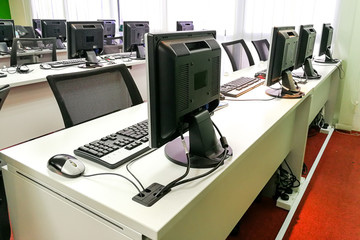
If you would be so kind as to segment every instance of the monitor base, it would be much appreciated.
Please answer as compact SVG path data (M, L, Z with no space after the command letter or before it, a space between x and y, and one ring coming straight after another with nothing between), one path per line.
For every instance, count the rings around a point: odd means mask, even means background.
M317 74L319 75L311 76L307 76L304 74L300 75L293 75L293 77L301 79L305 79L312 80L320 79L321 77L321 75Z
M316 63L331 64L336 64L341 60L337 59L330 59L332 60L326 59L316 59L315 61Z
M187 162L188 162L183 145L180 138L176 138L176 139L168 143L165 147L165 154L168 159L172 162L179 165L183 166L187 166ZM211 158L194 155L190 153L190 167L193 168L211 168L217 166L221 161L224 156L225 152L224 148L223 151L217 155ZM230 146L229 145L227 155L225 159L232 155L232 150ZM188 148L189 148L189 137L185 137L185 141Z
M289 91L283 88L275 89L270 88L265 91L269 96L280 98L291 99L298 98L302 98L305 94L299 90L300 91L295 92L291 91Z

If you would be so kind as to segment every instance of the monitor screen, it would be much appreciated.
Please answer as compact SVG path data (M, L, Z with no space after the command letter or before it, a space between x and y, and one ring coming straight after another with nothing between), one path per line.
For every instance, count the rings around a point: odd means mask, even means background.
M38 38L42 37L41 26L41 20L39 19L32 19L32 22L33 28L35 32L36 37L40 37Z
M98 19L98 21L103 23L104 30L103 34L104 32L104 38L113 37L115 37L116 21L112 19L108 20L102 19Z
M149 22L147 21L124 21L123 26L124 24L123 35L123 44L124 48L123 48L125 52L129 52L136 51L137 55L137 58L144 59L145 57L145 50L144 46L145 44L144 37L145 33L149 33Z
M181 32L150 34L146 36L147 60L147 76L149 99L148 105L149 109L150 147L157 148L165 144L165 155L171 161L177 164L186 166L188 162L180 136L183 131L189 130L189 136L186 140L190 150L190 166L197 168L207 168L217 166L228 153L216 137L210 115L219 104L220 90L221 49L215 38L216 31L193 31L191 32Z
M299 37L295 30L295 26L288 26L284 27L274 27L272 31L272 38L268 63L266 78L266 85L271 86L277 83L281 83L281 88L276 89L272 88L267 89L266 92L269 95L274 97L291 98L298 98L303 96L303 94L297 86L292 76L292 71L294 67L295 61L298 42Z
M12 46L13 38L15 38L15 30L14 21L12 20L7 20L4 19L0 20L0 42L5 42L8 48Z
M297 76L301 78L312 79L317 79L321 77L313 67L312 62L313 53L315 42L316 36L316 32L312 25L301 25L299 31L299 39L296 58L295 62L294 69L297 69L303 67L304 71L304 72L303 76Z
M176 30L179 31L185 31L194 30L194 28L193 21L177 21L176 24Z
M325 55L325 59L323 60L316 60L316 62L325 63L336 63L340 60L337 59L333 59L331 51L331 47L333 34L333 28L330 23L325 23L323 25L321 38L319 52L319 56Z
M96 55L98 55L102 52L103 48L103 27L101 23L96 21L94 22L67 22L67 50L69 59L76 58L85 58L89 62L97 62Z
M45 38L54 37L61 40L63 43L66 39L66 20L56 19L46 20L48 19L41 19L41 27L42 37Z

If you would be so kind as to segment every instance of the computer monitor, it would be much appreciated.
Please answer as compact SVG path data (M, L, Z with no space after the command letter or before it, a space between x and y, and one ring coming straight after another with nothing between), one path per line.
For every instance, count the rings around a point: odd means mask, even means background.
M185 31L194 30L194 28L193 21L177 21L176 24L176 30L179 31Z
M210 115L219 104L220 91L221 49L215 38L216 31L194 31L190 33L181 32L148 34L146 38L147 60L148 105L150 137L150 147L157 148L165 144L165 155L171 161L180 165L187 166L187 159L182 142L179 137L181 131L189 130L189 136L186 140L189 148L190 166L196 168L210 168L222 163L223 159L227 156L227 147L222 146L216 136Z
M274 97L285 98L298 98L304 95L297 86L292 76L292 71L294 67L296 55L298 40L299 38L294 26L287 26L283 27L274 27L272 31L272 38L268 63L266 78L266 85L270 87L276 83L280 83L281 88L268 88L266 91L267 94Z
M112 19L108 20L104 19L98 19L99 22L103 23L104 31L104 38L113 37L115 37L116 21Z
M136 51L137 55L137 58L141 59L145 59L145 49L144 45L145 45L144 35L149 32L149 22L147 21L124 21L123 26L124 26L123 33L123 48L125 52L129 52Z
M92 22L91 21L83 22L72 21L67 23L67 45L68 59L79 58L85 58L90 63L98 63L96 56L102 52L103 48L103 27L101 23L96 21Z
M325 58L326 59L322 60L317 59L316 62L322 63L326 63L335 64L340 61L337 59L333 59L331 51L331 46L333 34L333 29L330 23L325 23L323 25L321 38L319 52L319 56L325 55Z
M13 38L15 38L15 28L14 21L10 19L1 19L0 22L0 42L5 42L7 46L7 47L11 47L12 45Z
M32 22L33 28L35 32L36 37L40 38L42 37L41 24L41 19L32 19Z
M301 25L299 31L299 40L297 50L296 58L295 62L294 69L297 69L303 67L304 71L303 75L297 77L309 79L317 79L321 77L313 67L312 60L316 36L316 32L312 25Z
M61 40L63 43L66 39L66 20L62 19L41 19L41 23L42 37L45 38L54 37Z

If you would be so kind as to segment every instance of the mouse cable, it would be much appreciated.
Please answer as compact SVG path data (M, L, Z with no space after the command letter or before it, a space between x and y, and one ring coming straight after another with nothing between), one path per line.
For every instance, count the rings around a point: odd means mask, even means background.
M138 158L130 161L126 164L126 168L127 170L138 183L141 187L144 192L145 189L143 185L137 177L131 172L129 166L130 168L130 165L136 161L137 160L138 160Z
M94 173L96 174L82 175L84 177L91 177L105 175L113 175L121 177L129 181L137 190L140 194L142 194L140 189L138 187L134 182L125 176L121 175L122 174L112 173Z

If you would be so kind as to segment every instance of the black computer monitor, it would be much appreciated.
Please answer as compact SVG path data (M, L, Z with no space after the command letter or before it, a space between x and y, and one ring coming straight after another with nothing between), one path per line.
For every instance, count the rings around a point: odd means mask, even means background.
M319 56L325 55L325 59L323 60L321 60L317 59L316 62L322 63L326 63L335 64L340 61L337 59L333 59L331 51L331 47L333 34L333 29L330 23L325 23L323 25L321 38L319 52Z
M66 20L62 19L41 19L41 25L42 37L44 38L55 37L56 39L60 39L63 43L66 39Z
M1 19L0 22L0 42L5 42L8 48L12 46L13 38L15 38L15 28L14 21L10 19Z
M312 24L310 25L301 25L299 31L299 39L296 58L295 62L294 69L297 69L303 67L304 71L303 75L297 77L311 79L317 79L321 77L313 67L312 60L316 36L316 30L314 29Z
M124 21L123 26L124 26L123 33L123 48L125 52L129 52L136 51L137 55L137 58L141 59L145 59L145 49L144 45L145 45L144 35L149 32L149 22L147 21Z
M36 37L37 37L41 38L42 37L41 24L41 19L32 19L32 22L33 28L35 32Z
M194 28L193 21L177 21L176 24L176 30L179 31L185 31L194 30Z
M221 49L215 38L216 31L192 31L191 33L181 32L148 34L146 39L147 57L148 88L149 98L148 106L150 134L150 147L157 148L165 144L165 155L171 161L177 164L187 166L188 160L179 136L182 131L189 130L189 138L186 138L190 151L190 166L196 168L208 168L217 166L226 156L227 148L222 146L216 136L210 115L219 104L220 91Z
M266 85L270 87L276 83L280 83L281 88L268 88L266 91L267 94L274 97L285 98L298 98L303 96L303 94L297 86L292 76L292 71L294 67L296 55L298 40L299 38L294 26L287 26L285 27L274 27L272 31L272 38L268 63L266 78Z
M104 33L104 38L110 38L115 37L116 21L113 19L105 20L107 19L98 19L99 22L103 23L104 30L103 35Z
M78 58L86 58L87 61L91 63L98 63L96 56L102 52L103 48L103 27L101 23L96 21L92 22L89 21L85 22L70 21L72 22L67 22L67 50L69 59Z

